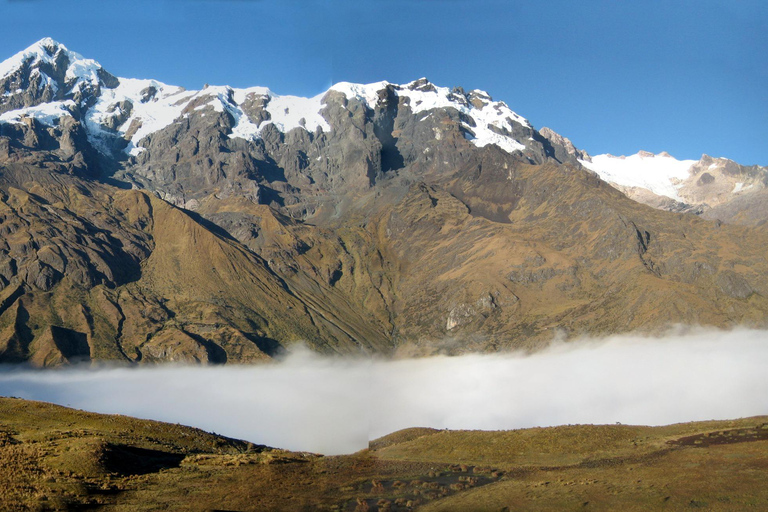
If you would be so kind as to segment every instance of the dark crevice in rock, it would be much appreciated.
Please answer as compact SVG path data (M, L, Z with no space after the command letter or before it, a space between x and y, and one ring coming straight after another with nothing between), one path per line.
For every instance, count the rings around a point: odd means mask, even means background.
M404 159L397 146L398 138L393 136L394 127L398 112L398 98L391 86L389 86L380 92L380 104L384 107L380 109L376 109L373 125L374 134L381 143L381 171L385 173L404 168Z

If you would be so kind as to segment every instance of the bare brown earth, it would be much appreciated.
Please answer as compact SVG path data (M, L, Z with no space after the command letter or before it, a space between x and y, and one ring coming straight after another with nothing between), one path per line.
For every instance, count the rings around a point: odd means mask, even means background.
M371 442L370 448L348 456L328 456L291 452L221 437L188 427L125 417L93 414L43 403L0 398L0 507L4 510L220 510L243 511L272 510L400 511L415 510L687 510L691 508L710 510L766 509L768 501L768 417L680 424L661 427L579 425L506 431L445 431L421 428L403 430Z

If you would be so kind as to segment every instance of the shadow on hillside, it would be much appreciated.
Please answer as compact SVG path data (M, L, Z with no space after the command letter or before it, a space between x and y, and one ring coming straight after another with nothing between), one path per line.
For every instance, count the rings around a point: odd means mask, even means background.
M177 454L160 451L129 446L109 444L105 451L103 457L103 463L106 470L124 476L153 473L163 469L179 467L185 456L181 454Z

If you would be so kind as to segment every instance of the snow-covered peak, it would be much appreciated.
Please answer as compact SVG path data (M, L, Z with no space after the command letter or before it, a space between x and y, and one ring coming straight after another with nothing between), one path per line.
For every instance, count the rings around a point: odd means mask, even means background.
M300 127L309 131L330 131L331 127L321 112L326 108L327 91L310 98L276 94L264 87L237 89L226 86L208 86L196 92L150 80L117 78L106 72L95 60L87 59L51 38L44 38L0 64L0 109L7 104L1 122L16 122L25 117L35 117L48 124L55 124L57 114L68 115L78 110L91 142L100 150L108 154L115 146L115 137L128 139L127 152L136 155L142 151L141 142L145 137L189 116L206 116L205 108L230 114L235 123L229 137L252 140L260 137L262 131L269 123L284 133ZM415 114L437 109L455 109L461 113L462 130L467 138L478 147L494 144L509 152L524 150L528 143L515 138L528 137L532 128L528 121L514 112L503 102L494 101L488 93L481 90L466 91L436 86L423 77L410 83L399 85L383 81L369 84L338 83L330 88L375 110L384 96L380 93L388 87ZM38 93L32 96L19 94L27 90L34 83Z
M128 153L138 155L142 150L140 143L141 139L190 114L190 105L194 105L193 111L202 111L208 106L219 112L228 112L235 121L230 138L257 139L265 127L271 124L284 133L299 127L313 132L319 129L329 133L331 127L321 113L326 106L324 100L329 91L340 92L349 99L357 99L373 110L377 106L383 89L391 86L397 96L405 98L413 113L439 108L456 108L475 122L463 125L468 137L475 145L482 147L493 142L509 152L525 149L525 145L511 137L515 122L530 128L528 121L514 113L502 102L494 102L486 92L477 90L465 94L434 86L424 78L404 85L398 85L383 81L369 84L337 83L327 91L310 98L276 94L265 87L237 89L226 86L208 86L198 91L190 91L153 81L120 78L118 87L102 91L98 101L86 114L86 120L95 145L105 151L109 145L99 141L116 134L129 137ZM267 115L258 121L253 121L246 106L257 98Z
M332 86L329 90L342 93L349 99L356 99L362 102L372 109L377 105L379 99L378 92L393 84L384 81L367 84L359 84L347 82L340 82Z
M94 60L85 58L78 53L68 50L66 46L50 38L43 38L19 53L0 63L0 79L6 78L26 65L30 68L39 68L39 64L47 64L54 70L59 64L59 60L62 56L66 57L67 63L65 78L66 82L74 82L73 87L77 87L81 83L90 83L95 85L99 83L99 72L101 68L100 64Z
M27 48L0 63L0 78L5 78L20 68L26 63L32 64L40 62L52 63L55 55L63 45L50 38L43 38Z
M524 126L531 127L528 120L514 112L503 102L494 102L489 94L485 91L478 89L473 90L468 93L434 85L425 78L420 78L409 83L401 85L383 81L366 84L361 84L346 82L340 82L332 86L329 90L340 92L350 99L354 98L363 102L371 109L375 108L379 100L379 92L389 86L393 88L397 96L408 98L410 107L413 113L417 113L437 108L447 108L451 107L466 113L473 111L483 111L487 105L493 110L496 117L505 116Z
M511 136L515 129L515 123L528 128L532 128L528 120L514 112L503 102L494 102L487 92L477 89L468 93L434 85L425 78L421 78L404 85L391 84L385 81L368 84L358 84L343 82L333 85L330 90L343 93L349 99L356 98L372 109L376 107L380 97L378 93L389 85L398 97L406 98L411 111L415 114L435 109L452 108L457 110L474 121L474 126L465 123L463 126L470 141L478 147L494 144L509 152L525 149L525 145Z
M129 143L125 151L135 155L141 150L135 146L142 138L167 126L182 115L182 111L195 92L187 92L181 87L170 86L154 80L132 79L120 78L118 87L102 90L97 102L86 113L84 119L89 138L96 148L105 153L109 151L104 139L117 134L124 136L130 132Z
M459 91L437 86L424 79L420 79L397 89L397 95L408 98L410 109L415 113L441 108L453 108L474 120L474 126L465 125L470 141L478 147L494 144L509 152L525 149L525 145L511 136L515 129L515 123L531 129L530 122L513 111L503 101L494 102L489 94L481 90L473 90L466 94Z
M681 201L678 190L683 180L690 176L691 167L699 161L695 160L678 160L665 152L657 154L642 151L630 156L615 156L608 154L592 156L592 161L580 160L581 164L595 172L605 181L624 187L638 187L647 189L657 195L668 197L677 201Z
M125 151L134 156L143 151L140 142L143 138L197 112L205 117L205 109L210 108L217 112L227 112L235 122L229 137L255 140L267 124L273 124L279 131L286 132L298 127L314 132L319 128L330 132L330 127L320 113L324 106L322 99L325 93L309 98L276 94L264 87L237 89L226 86L207 86L200 90L189 90L155 81L120 78L117 88L102 91L97 102L86 114L86 121L91 139L95 146L105 153L109 145L104 140L117 134L130 139ZM245 105L255 98L261 98L268 118L256 124L250 118Z

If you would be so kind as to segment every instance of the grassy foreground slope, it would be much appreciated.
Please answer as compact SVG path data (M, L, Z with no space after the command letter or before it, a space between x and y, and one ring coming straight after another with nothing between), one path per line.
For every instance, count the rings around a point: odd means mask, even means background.
M405 429L372 442L367 450L341 457L291 452L226 438L187 427L120 416L93 414L44 403L0 397L0 509L5 510L291 510L384 511L425 510L677 510L695 508L710 510L767 509L768 497L768 417L692 423L658 427L580 425L507 431L445 431L423 428Z

